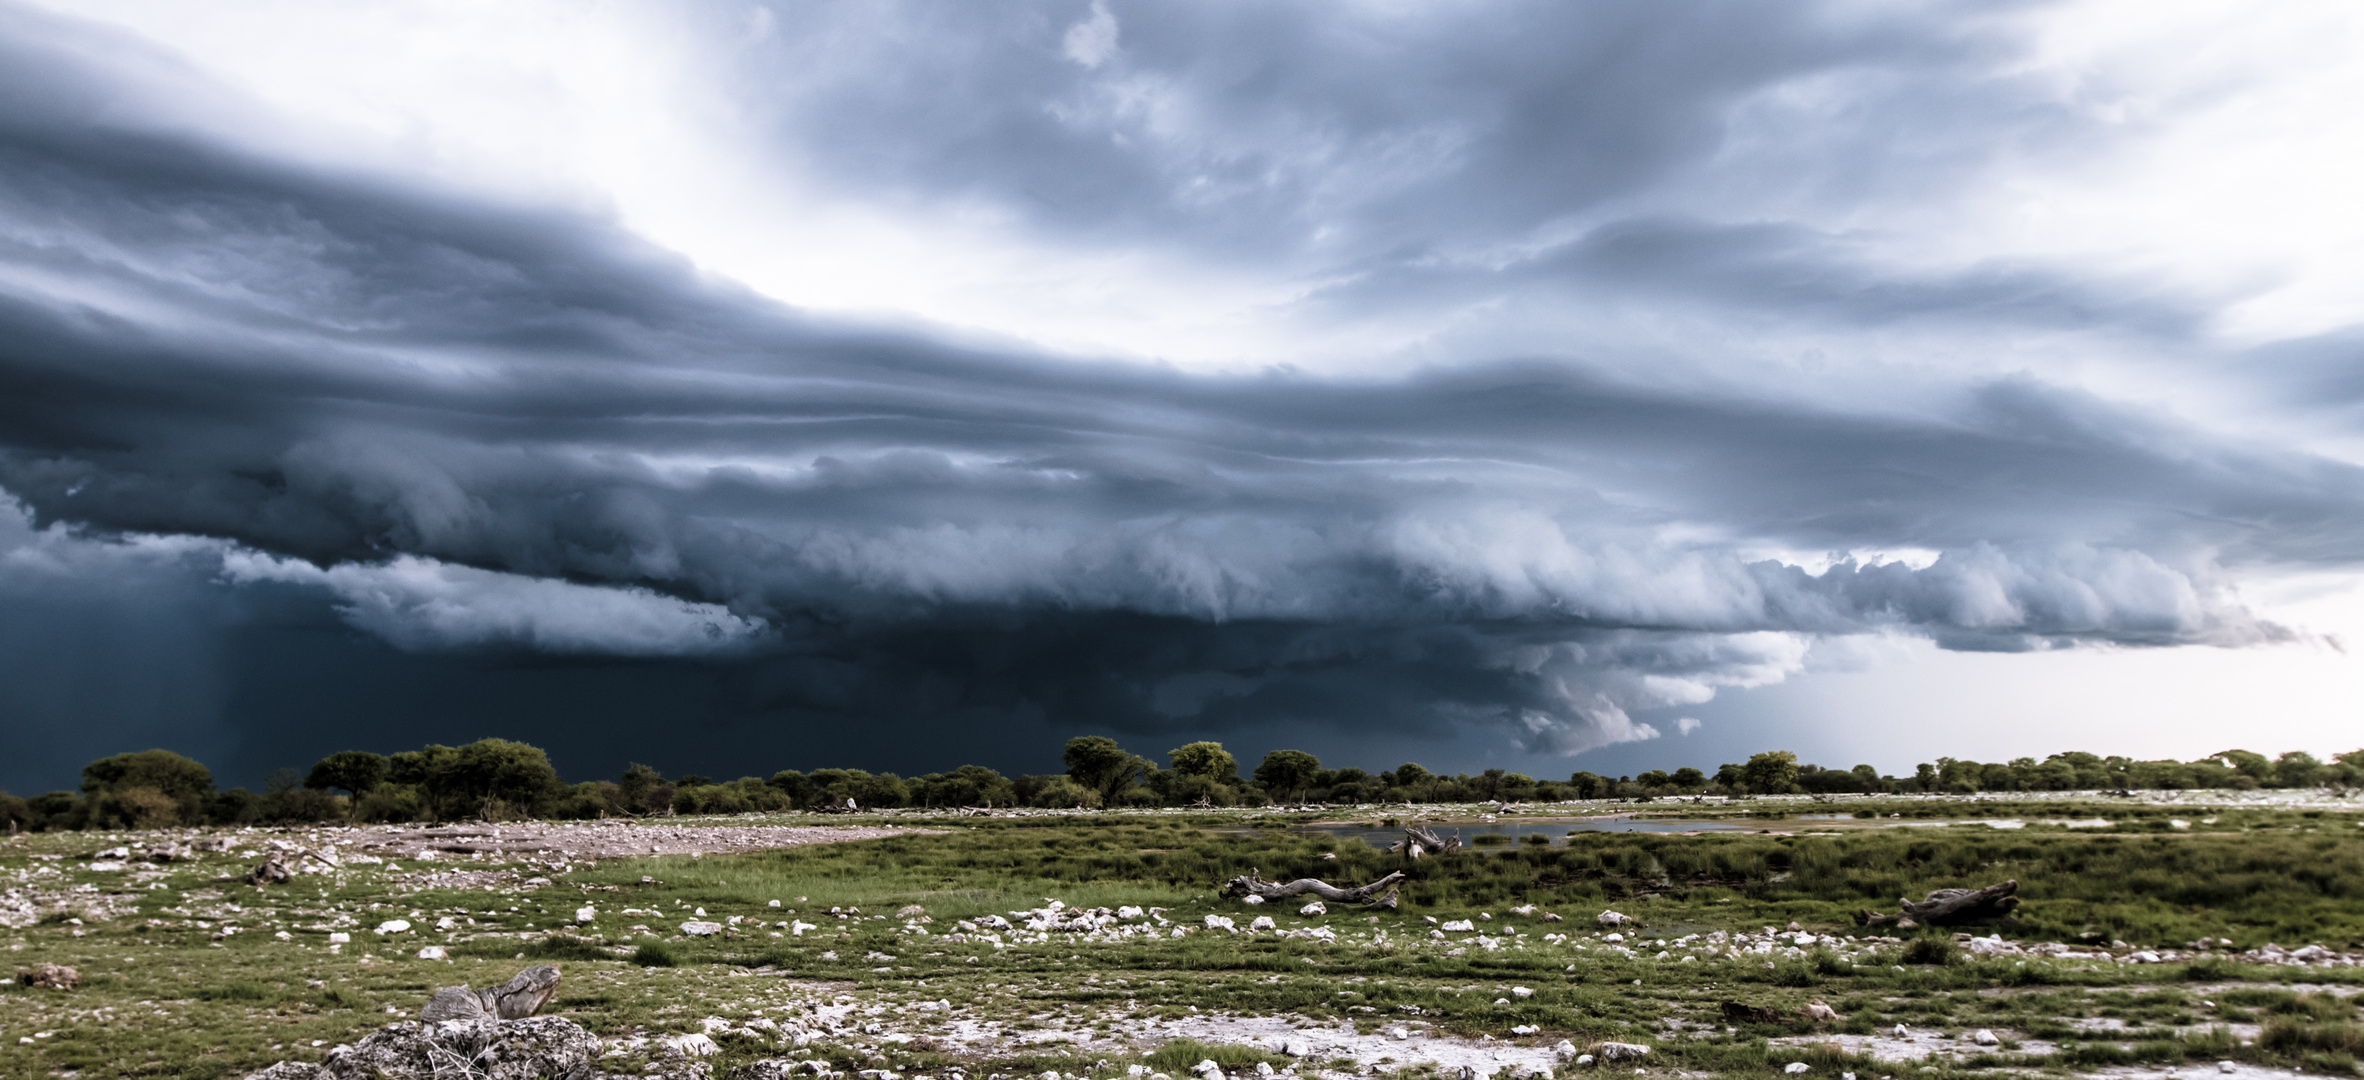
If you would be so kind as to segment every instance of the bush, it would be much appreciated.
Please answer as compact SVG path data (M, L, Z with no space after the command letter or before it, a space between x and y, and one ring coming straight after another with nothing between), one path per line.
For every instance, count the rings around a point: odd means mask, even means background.
M676 956L662 943L644 943L637 948L630 959L632 963L645 967L675 967L678 963Z
M1918 964L1949 965L1958 961L1962 954L1949 935L1924 935L1909 942L1903 951L1901 962L1907 964Z
M1099 794L1086 788L1065 776L1058 776L1041 785L1034 794L1030 805L1041 808L1097 808L1102 804Z

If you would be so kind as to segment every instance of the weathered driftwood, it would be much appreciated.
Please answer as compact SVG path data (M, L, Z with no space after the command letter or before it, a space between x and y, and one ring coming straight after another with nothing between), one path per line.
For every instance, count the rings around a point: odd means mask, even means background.
M1409 858L1419 858L1429 854L1448 854L1462 848L1461 839L1457 830L1452 837L1440 837L1433 831L1414 826L1406 826L1405 838L1389 846L1388 852L1404 854Z
M1393 872L1372 882L1352 888L1339 888L1317 879L1303 878L1283 883L1262 880L1259 871L1252 869L1249 875L1229 879L1221 889L1221 895L1228 897L1254 896L1266 901L1279 900L1311 893L1333 903L1350 903L1372 908L1394 909L1398 906L1397 885L1405 876L1402 872Z
M422 1009L421 1018L426 1021L491 1019L514 1020L532 1016L554 996L560 981L558 968L548 965L539 965L525 969L504 984L479 990L462 987L440 988Z
M1929 892L1924 900L1916 903L1907 898L1900 899L1900 912L1894 916L1865 911L1857 918L1866 926L1891 925L1908 929L1920 925L1942 926L1975 925L1999 922L2011 918L2020 901L2015 894L2018 886L2016 880L2006 880L1980 889L1940 889Z

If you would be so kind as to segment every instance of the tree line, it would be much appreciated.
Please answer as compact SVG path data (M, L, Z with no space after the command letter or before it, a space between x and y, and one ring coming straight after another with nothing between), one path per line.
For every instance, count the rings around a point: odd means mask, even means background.
M206 765L162 748L114 755L86 765L79 790L22 798L0 791L0 821L9 830L149 828L331 821L376 823L539 818L571 819L851 808L1256 806L1282 804L1533 802L1722 795L1877 793L1882 794L2134 789L2245 789L2364 785L2364 749L2321 760L2297 750L2274 757L2232 749L2184 763L2070 752L1990 764L1944 756L1906 776L1883 775L1867 764L1841 769L1799 763L1791 751L1767 751L1710 772L1691 767L1612 777L1577 770L1565 780L1542 780L1502 769L1444 775L1412 762L1376 773L1353 767L1329 768L1304 750L1273 750L1246 775L1221 743L1201 740L1170 749L1164 767L1106 737L1084 735L1064 744L1059 773L1010 777L978 764L910 778L850 768L795 769L725 781L692 774L670 777L634 763L615 779L565 783L540 747L498 738L389 754L347 750L324 757L305 772L279 769L257 794L244 788L217 789Z

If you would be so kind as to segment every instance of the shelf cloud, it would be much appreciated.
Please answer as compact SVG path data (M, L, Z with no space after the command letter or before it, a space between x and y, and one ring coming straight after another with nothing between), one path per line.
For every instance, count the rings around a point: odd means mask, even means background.
M1865 13L1846 5L1399 10L1089 4L962 9L685 10L682 36L734 102L730 159L844 201L989 222L1007 252L978 254L979 231L947 233L946 259L1040 259L1059 288L1133 289L1126 256L1233 282L1258 300L1196 320L1259 319L1249 364L1155 360L1156 319L1099 355L1067 345L1081 325L964 327L955 305L884 319L762 289L653 237L631 209L293 150L219 117L274 114L134 32L21 8L0 24L0 563L0 636L19 643L0 708L19 729L86 720L147 733L176 710L240 746L224 643L263 625L341 626L351 653L389 647L424 664L597 664L728 687L704 707L741 725L873 724L897 737L1013 716L1059 729L1222 736L1282 723L1470 739L1546 756L1716 727L1646 714L1797 676L1817 640L1894 634L1970 651L2264 645L2303 637L2242 599L2247 574L2352 565L2364 551L2364 468L2265 415L2334 435L2352 334L2228 346L2211 335L2223 286L2050 256L1902 257L1894 230L1849 228L1845 212L1953 190L1982 137L2060 154L2092 120L2004 72L2031 48L2022 24L1966 6ZM1864 147L1857 177L1808 169L1728 215L1735 154L1773 162L1810 99L1825 148L1875 144L1914 122L1950 128L1922 159ZM160 697L148 705L66 692L58 681L121 666L101 645L32 662L31 625L64 612L93 627L141 627ZM2281 402L2236 369L2266 348L2325 388ZM1366 366L1311 344L1330 335L1370 343ZM2173 387L2134 393L2135 369Z

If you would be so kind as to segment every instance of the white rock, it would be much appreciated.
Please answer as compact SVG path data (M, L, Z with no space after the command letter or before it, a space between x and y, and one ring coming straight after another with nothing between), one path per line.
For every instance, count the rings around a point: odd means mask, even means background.
M1599 1048L1600 1058L1605 1061L1612 1061L1641 1058L1646 1056L1651 1052L1651 1048L1645 1045L1616 1042L1603 1042Z
M1388 1037L1400 1041L1405 1041L1411 1039L1411 1032L1407 1027L1397 1026L1387 1030Z
M1474 932L1476 928L1474 922L1467 920L1447 921L1441 925L1440 930L1447 932Z
M679 930L685 935L703 937L720 933L725 928L720 924L708 921L690 920L680 924Z
M779 908L782 906L782 902L776 898L768 901L767 907L772 908Z
M1203 1077L1221 1076L1221 1070L1219 1065L1210 1059L1202 1059L1202 1061L1193 1066L1191 1072Z
M586 924L595 921L596 915L595 907L587 905L577 909L574 916L576 922Z
M1979 1029L1972 1034L1972 1041L1979 1045L1986 1046L1992 1046L1999 1045L2000 1039L1989 1029Z
M2235 1066L2234 1062L2227 1060L2220 1060L2217 1064L2220 1073L2231 1073L2235 1071Z
M705 917L707 914L706 910L701 906L694 909L693 915L701 918Z
M1530 998L1534 995L1535 991L1531 988L1520 986L1513 986L1510 991L1511 995L1515 998L1523 999Z
M447 915L438 919L434 927L439 931L452 931L457 929L460 925L459 919Z
M1529 1035L1537 1033L1541 1030L1539 1025L1516 1025L1511 1029L1515 1035Z
M332 944L342 944L350 942L350 934L345 932L333 932L328 935L328 941Z
M381 922L375 930L380 934L395 934L407 932L411 929L411 923L404 919L394 919Z
M1250 931L1271 930L1278 928L1275 922L1270 916L1259 916L1251 922L1249 927Z
M1149 1067L1138 1063L1134 1063L1127 1066L1127 1071L1126 1075L1130 1078L1137 1078L1146 1076L1152 1071Z
M1810 1071L1810 1066L1803 1062L1792 1062L1785 1066L1783 1071L1787 1074L1801 1074Z
M292 940L293 936L291 932L283 930L276 932L273 936L275 939L284 941L288 940Z
M716 1054L719 1048L712 1038L703 1033L692 1033L670 1040L670 1044L686 1056L699 1057L708 1057Z
M727 1031L731 1026L730 1020L718 1017L707 1017L700 1020L701 1028L705 1033L710 1035Z
M1257 895L1251 894L1242 898L1242 902L1249 905L1260 905L1265 902L1264 898Z
M1576 1056L1577 1050L1573 1043L1567 1040L1562 1040L1553 1047L1553 1052L1556 1058L1564 1061L1569 1060Z
M819 928L814 924L807 923L800 920L795 920L790 923L789 928L791 935L801 937L806 931Z
M449 956L445 947L438 945L430 945L421 948L416 955L418 959L427 960L448 960Z
M1592 1054L1587 1053L1578 1055L1574 1060L1574 1064L1581 1066L1585 1066L1593 1064L1597 1058Z
M1260 1061L1256 1063L1255 1072L1259 1077L1272 1077L1276 1072L1268 1062Z
M1906 1025L1898 1024L1893 1029L1893 1036L1899 1038L1905 1038L1909 1037L1909 1030Z
M1599 924L1605 926L1616 926L1623 925L1632 921L1630 917L1612 910L1605 910L1596 917Z
M1125 905L1117 909L1117 918L1125 920L1142 919L1146 913L1140 906ZM1142 1066L1134 1066L1146 1072L1148 1067Z
M1206 929L1211 930L1233 930L1237 928L1231 917L1211 914L1204 917L1203 921Z
M1300 908L1298 913L1302 916L1318 916L1327 914L1326 904L1319 900L1308 903Z
M1622 943L1625 939L1623 934L1613 933L1604 936L1603 941L1609 943Z
M2161 959L2157 953L2147 950L2134 953L2129 959L2134 963L2145 964L2153 964L2160 963Z

